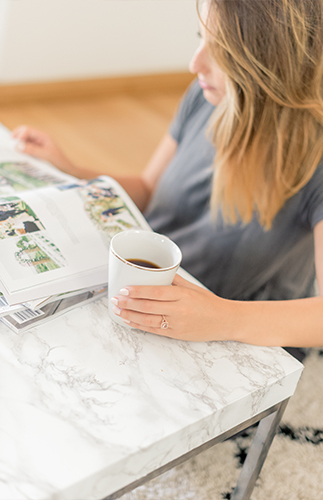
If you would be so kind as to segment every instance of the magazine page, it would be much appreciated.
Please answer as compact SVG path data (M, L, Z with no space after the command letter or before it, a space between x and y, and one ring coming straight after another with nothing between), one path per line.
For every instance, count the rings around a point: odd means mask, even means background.
M0 123L0 195L6 195L25 190L36 189L40 187L65 183L71 183L75 178L62 172L48 162L36 158L18 151L16 147L19 142L13 138L10 130Z
M150 228L140 212L129 197L117 182L108 177L103 176L82 185L74 183L21 192L13 196L0 197L0 288L9 304L31 300L80 288L98 285L106 282L107 274L101 272L107 269L109 244L112 236L122 230L134 227Z
M8 144L9 141L10 143L11 137L11 131L1 123L0 124L0 146L3 144Z
M12 313L25 309L25 305L23 304L18 304L10 306L5 298L1 292L0 293L0 319L2 316L6 316Z
M16 148L17 144L17 140L13 139L9 130L0 123L0 196L6 196L23 191L37 189L52 185L69 184L72 182L79 182L79 180L71 176L60 171L55 167L47 162L34 158L22 153L18 152ZM40 301L36 300L28 303L31 308L35 308ZM18 308L18 304L10 307ZM3 304L3 314L5 310ZM20 308L25 307L20 304ZM47 300L44 297L42 301ZM1 300L5 300L3 296Z
M49 186L69 183L74 182L78 182L79 180L71 176L60 171L46 162L38 160L27 155L18 152L14 150L14 145L9 142L6 144L0 140L0 196L8 196L22 191L38 189Z
M41 298L21 304L23 307L33 310L38 309L54 301L72 297L83 294L89 291L91 292L102 289L102 284L98 287L94 287L92 286L70 291L65 293L60 293L56 295L52 295L47 297ZM0 298L1 301L1 295Z
M22 310L13 311L6 315L0 318L2 322L9 326L14 332L18 333L49 320L77 307L83 306L106 295L107 293L107 286L100 289L88 290L80 294L58 299L54 301L44 305L40 308L34 310L26 308Z
M108 282L108 265L106 264L105 266L94 270L90 269L89 271L62 279L49 281L41 285L27 288L9 294L9 293L0 282L0 288L4 295L9 298L7 300L10 305L14 305L22 303L24 304L30 301L33 303L41 299L46 298L58 295L61 293L66 293L75 289L92 288L101 287Z

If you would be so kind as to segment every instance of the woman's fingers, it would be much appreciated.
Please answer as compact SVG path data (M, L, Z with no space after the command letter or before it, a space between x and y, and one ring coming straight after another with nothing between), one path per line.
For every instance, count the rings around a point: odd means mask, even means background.
M200 293L204 290L190 283L186 280L178 276L174 280L173 285L169 286L131 286L121 289L117 295L111 299L112 304L117 308L117 314L123 311L122 317L137 323L151 326L155 326L154 321L151 325L149 321L149 315L173 315L175 311L179 311L182 309L183 299L196 291ZM132 313L137 313L136 318ZM148 317L143 319L144 314ZM126 317L124 311L128 312Z
M26 142L30 142L40 146L44 144L48 138L48 135L45 133L24 125L21 125L12 131L12 136L17 139Z
M165 335L165 330L160 329L163 318L171 317L176 309L179 298L179 290L174 290L174 286L132 286L121 290L119 294L110 300L114 306L113 311L125 321L125 323L134 328L137 328L152 333L157 333Z
M114 313L124 320L129 326L149 332L169 337L190 340L209 340L214 328L214 316L218 317L217 310L218 298L209 291L187 281L179 276L176 276L171 286L130 286L120 290L119 294L110 300L114 306ZM167 323L167 327L161 325L164 319Z
M135 328L140 330L158 335L166 337L173 337L171 328L165 329L160 328L161 320L159 326L155 327L144 326L140 324L130 322L129 324L127 321L126 325L127 323L131 328Z
M23 139L27 137L28 135L28 128L26 125L22 125L17 127L12 131L12 137L16 138L17 139Z
M13 130L12 137L18 141L16 146L18 150L27 154L45 159L49 159L48 157L50 154L53 147L51 140L47 134L43 132L39 131L28 126L22 125Z
M190 289L197 290L201 290L202 287L190 282L182 277L180 275L176 274L172 284L175 286L178 286Z
M160 301L177 301L182 297L182 292L179 287L187 289L195 290L200 291L202 288L190 282L178 275L175 275L172 285L168 286L130 286L126 287L119 291L118 296L125 296L131 298L144 299Z
M120 316L126 323L135 328L142 329L146 331L158 330L161 329L161 325L164 315L160 314L150 314L138 312L132 310L126 309L121 309L114 305L113 311L116 315Z
M168 325L167 329L169 328L169 324L167 320L168 316L164 314L155 314L138 312L130 309L121 309L115 305L113 308L113 312L122 319L125 323L133 328L137 328L146 332L154 333L164 335L166 334L164 326L162 329L162 323L166 321Z
M179 291L176 287L169 285L171 286L132 286L126 287L119 292L118 297L128 297L132 299L144 299L160 301L175 301L179 299Z
M12 136L17 142L16 148L22 152L42 159L48 161L64 172L80 177L84 176L84 168L83 170L75 166L65 155L58 145L54 142L50 136L46 133L25 125L21 125L13 130ZM85 169L85 175L90 178L89 172Z
M172 302L170 301L159 301L142 299L138 299L128 298L124 296L119 295L112 298L111 303L120 309L126 309L132 311L143 312L149 314L165 314L166 307L165 302ZM169 308L169 304L167 304L167 309Z

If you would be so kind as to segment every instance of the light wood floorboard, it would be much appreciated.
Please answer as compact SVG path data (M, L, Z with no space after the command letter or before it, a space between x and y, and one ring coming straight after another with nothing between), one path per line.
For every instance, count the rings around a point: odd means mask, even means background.
M63 100L32 102L19 104L2 105L0 111L0 121L6 126L11 129L21 124L28 124L36 128L46 131L54 137L69 157L76 163L89 168L98 169L104 173L111 174L135 174L142 171L162 136L167 130L180 98L185 89L177 90L153 91L146 93L123 93L115 95L71 100Z

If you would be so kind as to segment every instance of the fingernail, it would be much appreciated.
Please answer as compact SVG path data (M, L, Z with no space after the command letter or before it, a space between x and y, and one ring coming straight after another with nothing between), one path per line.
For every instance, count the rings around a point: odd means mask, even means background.
M113 305L118 306L118 299L116 297L112 297L110 300L110 301Z
M124 323L129 324L130 324L130 321L122 318L124 322Z
M121 295L128 296L129 294L129 290L125 288L121 288L123 289L120 289L119 294Z
M117 307L115 305L112 310L113 310L113 311L116 315L120 316L121 311L122 310Z

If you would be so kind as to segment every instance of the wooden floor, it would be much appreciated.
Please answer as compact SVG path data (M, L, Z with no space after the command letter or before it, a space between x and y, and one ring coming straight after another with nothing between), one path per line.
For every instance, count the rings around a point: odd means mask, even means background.
M94 169L98 169L107 174L117 174L139 173L144 167L159 141L167 129L184 89L178 90L157 91L144 94L134 94L126 93L103 97L74 100L57 100L45 102L34 102L15 105L1 105L0 114L0 121L6 126L11 129L21 124L27 124L48 132L54 137L68 156L76 163Z

